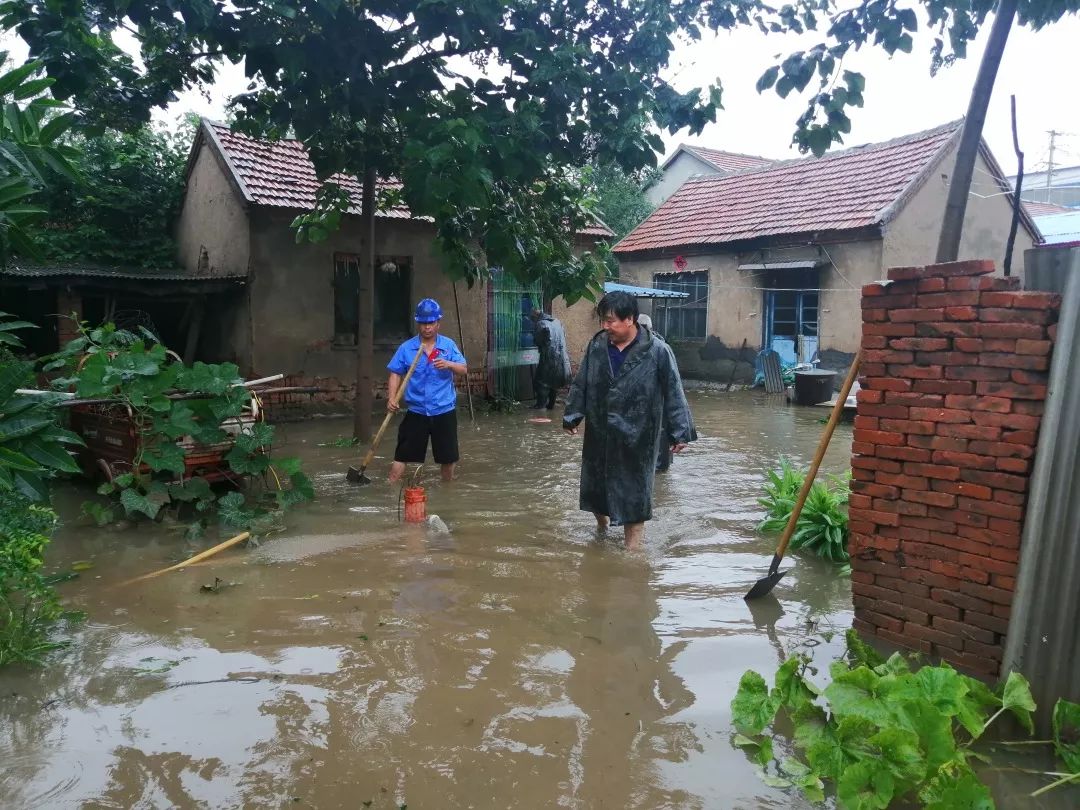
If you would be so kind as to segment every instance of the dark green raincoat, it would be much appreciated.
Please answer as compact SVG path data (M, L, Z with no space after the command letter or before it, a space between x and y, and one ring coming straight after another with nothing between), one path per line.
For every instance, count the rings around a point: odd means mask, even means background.
M609 339L603 330L591 339L569 393L563 420L564 427L575 427L585 420L579 505L582 510L609 516L613 524L637 523L651 519L653 486L661 425L666 428L663 440L673 444L690 442L694 437L690 415L674 355L666 342L654 339L650 330L639 326L639 339L631 348L617 376L613 377L608 352Z

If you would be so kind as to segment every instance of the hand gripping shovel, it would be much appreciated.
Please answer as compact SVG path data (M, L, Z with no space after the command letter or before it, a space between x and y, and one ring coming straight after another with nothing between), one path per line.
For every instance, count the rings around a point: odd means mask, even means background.
M362 486L372 483L370 479L365 476L364 472L373 459L376 449L394 414L395 413L389 409L367 453L363 458L360 468L349 466L347 473L347 480L352 483L356 483ZM395 404L399 402L418 363L423 353L422 343L403 380L396 393L394 400Z
M779 571L779 565L786 551L806 500L843 409L851 388L857 376L861 358L861 349L855 356L847 376L837 397L829 420L822 435L816 452L769 568L768 575L757 582L744 598L748 600L760 598L768 594L787 571Z

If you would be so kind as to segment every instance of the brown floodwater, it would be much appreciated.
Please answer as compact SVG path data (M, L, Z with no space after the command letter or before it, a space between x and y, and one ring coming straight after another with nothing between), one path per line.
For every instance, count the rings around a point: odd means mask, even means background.
M345 482L344 470L358 453L327 444L351 429L348 420L322 419L278 426L280 453L300 456L314 480L319 500L289 514L285 530L184 571L125 586L121 582L187 557L198 549L183 539L182 528L152 524L117 530L87 527L76 516L88 489L71 486L58 493L56 505L65 521L50 550L50 567L63 570L80 560L94 566L60 588L66 604L89 617L72 635L73 644L40 670L0 672L0 806L6 808L312 807L317 808L782 808L810 806L791 792L764 786L746 755L732 747L729 704L742 672L753 667L769 678L785 655L803 649L825 662L839 653L852 617L849 581L818 560L796 556L774 595L751 610L742 595L767 569L775 539L756 533L763 474L784 454L806 465L820 435L822 410L793 408L762 394L695 391L689 395L701 437L659 480L644 554L628 554L613 541L597 541L592 516L576 511L580 439L526 420L530 412L479 416L474 428L462 412L460 478L444 485L429 464L427 526L398 522L398 489L383 482L391 436L373 467L377 484L359 489ZM994 775L999 807L1055 807L1025 798L1037 781ZM825 470L838 474L849 467L850 427L841 425L826 458ZM199 588L216 580L234 584L209 594Z

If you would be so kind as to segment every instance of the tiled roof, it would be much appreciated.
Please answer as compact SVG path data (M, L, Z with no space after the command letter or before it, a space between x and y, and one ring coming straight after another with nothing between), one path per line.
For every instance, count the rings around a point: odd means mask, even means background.
M311 210L315 205L316 193L321 184L304 145L298 140L263 141L234 131L222 124L204 121L205 125L225 156L247 201L252 204L293 209ZM330 179L348 192L352 204L348 212L360 215L362 186L358 178L336 173ZM406 204L402 203L376 213L379 218L414 219ZM599 223L579 230L577 234L608 238L615 234L607 226ZM381 179L377 180L377 192L398 191L403 186L397 179ZM431 221L426 217L415 217L420 220Z
M230 275L196 276L174 269L151 269L131 268L84 264L55 264L41 265L21 262L17 265L10 265L0 272L0 278L94 278L151 281L218 282L241 282L247 279L245 275Z
M248 202L258 205L307 210L313 209L321 182L303 144L296 140L264 141L233 131L223 124L204 122L223 152ZM356 177L336 173L331 179L348 193L353 204L349 213L360 214L362 185ZM390 209L378 212L378 217L410 219L411 215L407 207L398 205ZM399 181L379 179L376 190L385 191L400 189Z
M1038 202L1023 200L1023 206L1031 217L1040 217L1050 215L1059 214L1076 213L1079 209L1071 208L1052 203L1042 202Z
M616 253L726 243L772 236L856 229L884 223L928 175L963 125L960 121L886 142L838 151L821 157L793 160L721 176L690 179L614 248Z
M763 157L741 154L685 144L681 147L716 167L719 171L736 171L751 168L757 168L769 165L776 162Z

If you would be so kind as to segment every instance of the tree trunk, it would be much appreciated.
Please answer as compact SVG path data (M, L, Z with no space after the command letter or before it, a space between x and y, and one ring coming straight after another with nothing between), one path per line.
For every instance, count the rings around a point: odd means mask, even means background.
M958 257L967 202L983 127L997 72L1015 15L1018 0L1000 0L970 99L950 184L936 258L937 263L955 261Z
M374 220L376 171L374 166L364 170L361 209L361 231L363 235L363 251L359 265L357 363L356 388L354 400L354 438L365 443L371 438L373 395L373 328L374 306Z

